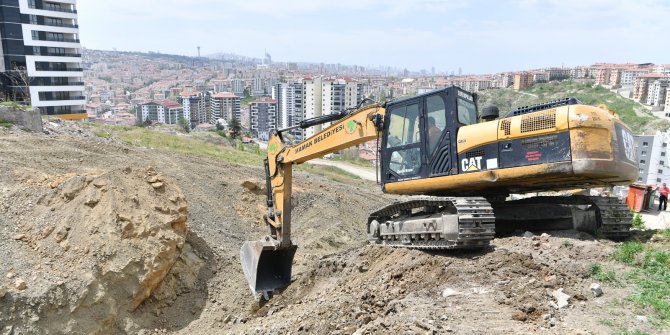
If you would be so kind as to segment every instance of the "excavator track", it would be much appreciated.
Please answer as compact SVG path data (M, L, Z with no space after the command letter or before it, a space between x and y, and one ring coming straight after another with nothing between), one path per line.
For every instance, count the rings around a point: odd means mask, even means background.
M615 197L589 197L593 202L594 205L598 207L600 216L600 222L599 233L604 237L611 239L624 239L630 237L631 233L630 229L632 224L632 216L628 207L628 206Z
M419 232L415 231L408 232L400 230L393 233L381 234L381 236L371 237L371 242L396 247L430 250L463 249L474 249L488 247L495 234L495 218L490 204L484 197L442 197L416 196L386 206L372 213L369 218L368 225L376 223L380 225L398 223L408 220L425 220L429 222L431 218L445 214L457 216L457 233L450 236L430 229L431 223L424 223L425 230ZM425 210L415 212L421 209Z
M509 223L516 223L515 229L531 230L546 229L552 230L573 229L615 240L629 238L631 233L632 216L628 207L616 197L609 197L575 195L571 196L540 196L511 201L493 202L499 230L504 231ZM556 207L564 208L562 214L557 214Z

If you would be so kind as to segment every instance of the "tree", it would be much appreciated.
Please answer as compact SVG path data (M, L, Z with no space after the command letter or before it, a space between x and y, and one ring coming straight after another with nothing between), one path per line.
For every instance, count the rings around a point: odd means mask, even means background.
M241 126L238 120L234 117L230 120L229 127L231 138L235 139L239 137L241 132Z
M10 86L21 88L19 89L10 89L8 96L14 101L30 101L30 90L29 90L32 79L28 74L25 66L20 66L14 65L12 69L2 73L8 79Z
M189 122L186 118L180 118L179 117L178 124L184 131L188 133L191 130Z
M245 87L243 92L244 98L248 98L251 97L251 91L249 87Z

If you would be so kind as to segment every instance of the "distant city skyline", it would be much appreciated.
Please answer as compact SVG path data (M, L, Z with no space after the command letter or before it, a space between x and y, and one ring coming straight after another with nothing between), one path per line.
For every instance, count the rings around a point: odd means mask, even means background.
M390 0L341 0L336 2L251 0L246 1L220 0L197 0L186 2L170 0L116 1L79 0L78 5L81 41L86 48L108 50L154 52L192 56L197 56L199 45L202 56L222 52L262 58L266 49L274 61L293 62L337 63L370 67L387 66L415 71L460 72L467 74L492 73L563 65L567 66L586 65L596 62L636 62L669 63L670 45L664 42L670 29L670 2L655 0L590 1L564 0L507 0L488 3L459 0L422 0L414 1Z

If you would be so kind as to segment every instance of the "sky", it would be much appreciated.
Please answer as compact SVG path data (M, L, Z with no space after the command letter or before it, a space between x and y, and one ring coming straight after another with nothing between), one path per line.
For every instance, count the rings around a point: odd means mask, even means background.
M195 56L199 45L203 56L221 52L261 58L266 49L274 61L334 63L372 67L387 66L414 71L435 69L439 72L457 72L460 68L464 74L479 74L557 66L589 65L597 62L670 63L670 0L501 0L493 1L440 0L133 0L78 0L77 5L82 46L90 49L153 52Z

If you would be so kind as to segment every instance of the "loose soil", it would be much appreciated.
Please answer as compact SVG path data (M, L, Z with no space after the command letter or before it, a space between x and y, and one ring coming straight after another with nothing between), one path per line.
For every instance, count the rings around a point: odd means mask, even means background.
M86 126L64 123L48 127L48 134L26 132L13 128L0 131L0 333L36 333L231 334L369 334L404 333L507 334L534 333L571 334L605 334L624 329L636 329L650 333L664 333L637 315L647 315L628 300L634 287L614 282L601 282L604 295L596 298L588 287L595 282L590 270L594 263L618 274L630 270L608 257L617 243L570 231L523 237L519 234L496 238L488 250L435 253L367 245L365 233L366 214L393 200L373 183L357 179L344 184L298 170L294 175L293 240L299 247L294 264L293 284L267 301L257 301L250 291L239 264L239 249L243 241L257 239L268 233L259 220L265 207L262 167L240 165L209 158L133 146L94 136ZM107 203L103 195L92 208L101 179L107 181L104 187L118 186L118 204ZM105 289L92 289L90 273L115 275ZM114 238L103 239L93 227L120 227ZM567 307L556 308L555 292L560 289L570 296ZM124 233L124 220L112 215L127 208L132 226ZM101 243L118 249L101 249L94 258L83 256ZM156 245L144 247L154 236L171 233L169 237L155 239ZM79 189L68 202L67 184ZM187 211L186 225L173 224ZM100 207L109 208L94 215L85 211ZM108 263L110 258L140 262ZM667 249L667 241L648 242ZM141 231L141 222L156 224ZM106 307L84 312L88 305ZM93 300L77 305L82 296ZM56 227L44 238L44 231ZM160 254L161 262L153 261Z

